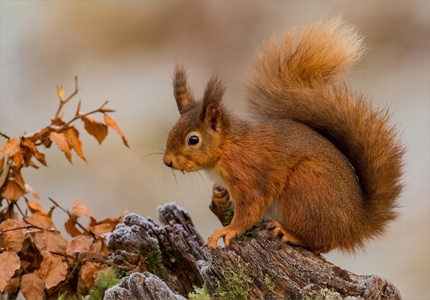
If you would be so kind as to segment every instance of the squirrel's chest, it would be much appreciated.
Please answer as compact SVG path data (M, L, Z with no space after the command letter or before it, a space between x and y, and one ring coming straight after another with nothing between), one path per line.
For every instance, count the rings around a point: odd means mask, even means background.
M223 179L221 177L215 170L211 169L207 169L206 171L205 169L205 173L209 179L213 182L213 184L225 187L226 186Z

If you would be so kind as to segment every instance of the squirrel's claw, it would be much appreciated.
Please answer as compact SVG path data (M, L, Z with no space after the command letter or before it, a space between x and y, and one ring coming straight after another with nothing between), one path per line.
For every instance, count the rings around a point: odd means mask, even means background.
M286 228L283 224L278 221L271 221L266 224L266 228L272 231L272 234L273 238L278 238L276 237L281 236L281 241L284 243L295 244L293 245L303 246L304 244L297 236Z
M229 247L230 245L230 241L239 233L229 228L227 226L225 227L217 230L212 233L205 244L205 246L215 249L217 246L217 242L219 238L224 237L224 241L225 247Z

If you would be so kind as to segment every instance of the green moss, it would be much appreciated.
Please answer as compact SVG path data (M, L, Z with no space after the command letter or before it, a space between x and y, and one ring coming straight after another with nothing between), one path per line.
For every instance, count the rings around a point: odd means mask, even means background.
M207 300L211 299L211 297L209 293L205 287L200 288L193 285L194 291L193 293L189 293L188 296L189 299L200 300Z
M64 294L59 294L57 298L57 300L81 300L85 298L81 296L72 295L68 295L68 293L66 292L62 293Z
M226 217L223 223L221 224L224 226L226 226L230 224L233 218L234 214L234 205L227 206L229 207L224 208L225 215Z
M157 247L148 252L143 253L142 256L144 257L145 263L147 267L149 272L153 273L155 275L159 276L165 271L165 267L162 261L162 258L161 253L159 247Z
M306 291L303 295L303 299L306 300L338 300L342 299L341 295L338 293L334 291L329 290L328 288L324 288L319 291Z
M264 277L264 281L267 286L271 292L274 292L276 287L274 283L274 281L272 277L270 275L266 274Z
M105 272L101 271L98 276L95 280L95 288L90 291L89 295L84 298L87 300L99 300L103 299L104 294L107 289L119 283L121 279L117 277L116 271L114 268L110 268L108 272Z
M218 287L215 292L212 296L215 298L228 300L231 299L248 299L249 287L254 281L246 274L246 269L247 265L238 268L238 270L234 270L231 268L227 268L223 273L225 278L223 282L218 282Z
M245 241L249 238L252 237L253 233L259 230L260 229L263 222L264 221L260 221L257 223L252 227L248 229L243 233L242 234L237 236L236 239L241 241Z

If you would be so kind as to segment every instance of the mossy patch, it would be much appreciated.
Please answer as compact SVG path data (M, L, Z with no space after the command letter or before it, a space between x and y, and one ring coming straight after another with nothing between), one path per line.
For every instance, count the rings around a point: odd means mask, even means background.
M188 296L189 299L198 300L207 300L212 299L208 291L205 287L200 288L193 285L194 291L193 293L189 293Z
M338 300L342 299L341 295L338 293L327 288L325 288L318 291L306 291L303 295L303 299L306 300Z
M223 282L218 282L218 286L215 292L212 296L215 298L228 300L231 299L248 299L249 287L253 282L252 278L246 274L246 270L247 264L244 266L240 266L236 271L231 268L226 268L223 273L224 277L225 278Z
M103 299L104 294L107 289L119 283L120 279L117 275L115 268L110 268L108 272L105 272L101 271L98 276L95 280L95 288L90 291L89 295L85 297L85 300L99 300Z

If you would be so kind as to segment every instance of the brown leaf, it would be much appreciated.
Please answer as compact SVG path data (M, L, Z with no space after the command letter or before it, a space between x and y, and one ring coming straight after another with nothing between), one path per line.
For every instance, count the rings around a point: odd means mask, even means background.
M63 101L64 91L62 86L57 86L57 94L60 100Z
M25 221L30 224L40 227L44 229L55 229L55 225L53 223L52 219L46 214L38 213L40 212L34 212L32 216L25 218Z
M59 253L65 253L68 245L68 241L57 232L45 231L39 231L35 233L34 238L34 242L37 248L40 252L47 251Z
M97 140L99 144L101 144L107 135L108 131L108 127L104 124L97 121L89 117L83 117L81 118L84 123L84 127L90 135L94 136Z
M37 272L41 275L45 283L46 288L49 289L58 285L62 281L66 278L68 266L66 262L64 262L61 256L53 254L47 251L42 251L43 260L41 264L40 268Z
M4 186L2 191L1 196L11 201L16 201L20 199L21 197L25 192L25 190L18 184L13 180L8 180Z
M105 113L104 115L104 119L105 123L117 132L122 138L123 142L126 147L129 147L128 143L122 131L115 121L115 120L111 118L108 114Z
M31 185L25 184L25 192L27 193L31 193L33 196L35 198L39 200L40 200L40 196L35 189L30 186Z
M19 289L21 285L21 277L14 277L10 279L7 285L4 290L5 293L11 294L16 293Z
M102 235L103 234L108 233L113 231L118 223L120 223L120 218L108 218L101 220L97 222L92 216L90 219L90 224L88 228L87 229L95 234L96 238Z
M4 290L17 269L19 269L21 265L19 256L14 252L12 251L7 251L0 253L0 267L1 265L0 272L0 295Z
M74 127L69 127L71 128L67 128L64 132L64 134L70 147L75 150L75 151L80 158L82 158L86 163L87 161L83 153L81 140L79 138L79 134L78 130Z
M45 156L43 153L39 152L33 141L32 141L28 138L24 138L22 142L23 147L26 149L28 154L25 155L25 158L26 164L29 164L29 161L33 155L40 163L41 163L45 166L47 166L45 158Z
M92 215L91 211L87 208L78 200L77 199L74 203L74 205L70 211L69 213L74 217L77 218L83 215L90 217L92 216Z
M17 228L21 228L26 226L25 222L21 220L9 219L0 223L0 231L6 231L1 238L1 247L17 253L21 251L24 241L27 236L26 233L26 229L16 229ZM14 229L16 230L10 230Z
M87 252L90 250L93 240L89 236L79 235L72 239L67 247L66 252L69 255L74 256L75 253L80 253Z
M94 287L95 285L95 280L98 276L99 272L102 270L102 266L98 263L92 262L87 262L81 267L80 274L80 278L87 288L90 289Z
M76 222L71 218L70 218L65 222L64 227L66 231L70 236L74 237L82 235L83 233L76 228Z
M12 138L8 140L0 147L0 155L2 156L11 158L12 157L21 151L20 144L20 139L16 138Z
M70 148L66 138L64 134L53 132L51 132L49 136L50 140L56 143L57 147L62 151L64 152L66 157L69 161L71 164L72 162L72 160Z
M21 291L23 294L26 300L36 300L45 299L44 291L45 283L40 275L35 273L30 273L32 274L26 274L22 276L21 283Z

